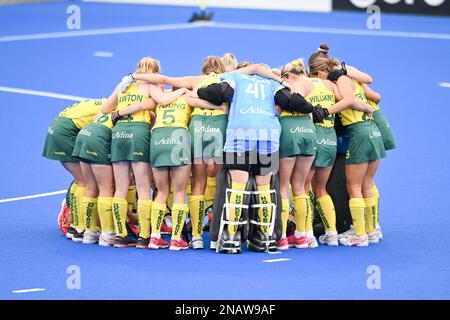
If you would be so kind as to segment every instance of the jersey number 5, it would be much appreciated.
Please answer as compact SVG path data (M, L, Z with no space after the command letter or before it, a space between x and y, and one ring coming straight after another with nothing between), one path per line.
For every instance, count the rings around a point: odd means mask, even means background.
M164 125L170 125L174 123L175 121L175 117L172 113L176 112L175 111L174 109L166 109L165 111L164 109L162 120Z

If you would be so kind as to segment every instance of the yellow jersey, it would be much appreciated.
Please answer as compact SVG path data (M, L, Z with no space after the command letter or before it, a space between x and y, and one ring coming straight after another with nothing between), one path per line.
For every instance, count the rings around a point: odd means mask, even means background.
M126 108L132 104L143 102L150 98L141 93L137 88L136 82L129 86L125 92L119 94L118 99L116 110L122 110ZM134 114L125 116L121 118L118 122L143 122L150 123L151 121L150 110L143 110Z
M366 113L362 111L352 109L349 107L339 112L339 116L344 127L355 123L362 122L370 120ZM368 102L364 93L364 90L361 84L357 80L353 80L355 87L354 97L359 99L368 104Z
M324 108L330 107L336 103L336 99L335 95L320 79L316 78L311 78L310 81L314 86L313 90L305 99L309 102L315 107L319 105ZM324 127L329 128L334 128L334 114L331 114L325 118L322 123L315 123L315 125Z
M199 85L197 89L205 87L211 84L219 83L221 80L221 74L211 73L204 77L204 79ZM221 115L226 114L223 110L212 110L200 108L194 108L194 111L192 112L192 116L196 115L211 116Z
M379 110L380 108L378 104L371 100L367 99L367 102L374 110L375 111Z
M102 99L92 99L79 102L73 104L65 109L59 113L59 117L67 118L71 119L78 128L81 129L93 121L94 116L99 113L100 113L103 105L108 99L104 98Z
M156 120L153 129L164 127L178 127L187 128L189 124L191 113L191 108L181 96L178 99L167 105L157 105L156 110Z

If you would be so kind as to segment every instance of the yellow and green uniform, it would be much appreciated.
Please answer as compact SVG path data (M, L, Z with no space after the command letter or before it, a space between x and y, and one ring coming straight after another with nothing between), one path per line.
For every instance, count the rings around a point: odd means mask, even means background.
M385 157L385 151L380 131L370 116L369 116L364 112L347 108L338 113L342 123L345 128L345 133L349 140L346 158L346 164L357 164L379 159ZM353 80L355 87L354 96L366 103L367 102L362 85L358 81Z
M317 152L314 164L315 167L320 167L324 168L333 166L336 157L337 149L337 139L334 127L334 114L330 114L320 123L315 123L317 138ZM336 100L334 93L318 78L311 78L309 81L314 85L314 89L305 99L315 107L319 105L324 108L328 108L335 104Z
M316 156L317 142L316 128L310 116L300 112L291 112L283 110L280 115L279 120L281 126L280 147L280 158L302 156ZM308 99L309 95L304 99Z
M191 108L186 102L182 96L168 105L158 105L156 108L156 121L153 127L150 142L150 156L149 160L153 167L176 167L190 164L191 157L190 152L190 137L187 128L191 113Z
M364 112L347 108L339 113L342 123L345 128L345 134L348 138L348 147L346 157L346 164L357 164L379 159L385 156L385 151L380 131L370 117ZM350 198L349 203L349 207L352 217L355 234L358 236L364 236L367 231L371 232L371 229L366 229L366 225L371 227L373 219L372 215L375 211L373 209L373 203L372 199L354 198ZM366 103L367 101L362 85L358 82L353 80L355 88L354 97L359 99Z
M111 130L114 126L111 118L111 114L105 114L86 126L78 133L72 155L78 158L82 161L98 164L111 165Z
M383 112L382 111L376 103L370 100L367 100L368 104L372 106L375 111L374 111L373 115L373 119L374 121L381 133L384 146L386 151L391 150L396 148L396 146L392 131L391 130L389 123L385 117Z
M117 123L112 130L111 157L111 162L124 161L149 162L150 127L151 118L149 110L143 110L134 114L122 117ZM116 110L122 110L126 108L131 104L142 103L150 98L139 91L136 82L129 86L125 92L119 94L117 106Z
M199 108L194 108L189 126L189 131L191 138L191 153L193 159L215 159L217 160L222 159L223 153L223 147L225 140L225 136L228 118L226 114L223 110L211 110ZM203 81L199 84L198 88L202 88L215 83L219 83L221 75L219 74L211 73L204 77Z
M92 121L95 115L101 112L101 109L106 99L93 99L79 102L73 104L61 112L57 118L52 123L48 129L42 155L46 158L65 162L77 162L80 160L72 155L74 148L77 135L80 130Z

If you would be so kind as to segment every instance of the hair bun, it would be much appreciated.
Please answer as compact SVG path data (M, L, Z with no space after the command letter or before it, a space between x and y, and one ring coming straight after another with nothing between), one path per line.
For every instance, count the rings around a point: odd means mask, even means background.
M319 51L324 53L327 54L329 50L329 48L327 44L321 44L318 50Z

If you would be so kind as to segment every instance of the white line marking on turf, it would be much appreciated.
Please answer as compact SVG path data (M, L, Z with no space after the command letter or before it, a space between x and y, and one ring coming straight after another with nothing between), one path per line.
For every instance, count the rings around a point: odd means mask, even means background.
M63 194L67 192L67 190L61 190L57 191L51 192L25 196L12 198L4 199L0 199L0 203L4 203L9 202L24 200L38 198L51 196L61 194Z
M43 91L40 91L27 89L8 87L0 86L0 91L14 93L22 94L33 95L48 97L60 99L76 101L80 101L90 99L90 98L76 96L61 94Z
M113 28L93 29L58 32L44 33L26 34L18 35L0 36L0 42L7 42L18 41L33 40L50 39L74 37L104 35L114 34L133 33L140 32L161 31L168 30L187 29L201 27L202 24L181 23L177 24L151 25L123 27Z
M450 88L450 83L444 82L438 84L440 85L438 86L446 88Z
M11 291L14 293L25 293L34 292L45 291L45 289L41 288L34 288L30 289L17 290Z
M407 31L370 30L364 29L325 28L302 26L271 25L261 24L230 23L217 22L202 25L205 27L214 28L234 29L251 30L276 31L294 32L305 33L336 34L346 35L365 36L397 37L402 38L416 38L429 39L450 40L450 34L438 33L411 32Z
M114 53L113 52L103 51L95 51L93 54L93 56L99 57L110 58L114 56Z
M278 262L289 261L292 259L284 258L281 258L277 259L273 259L267 260L263 260L263 262L269 263Z

